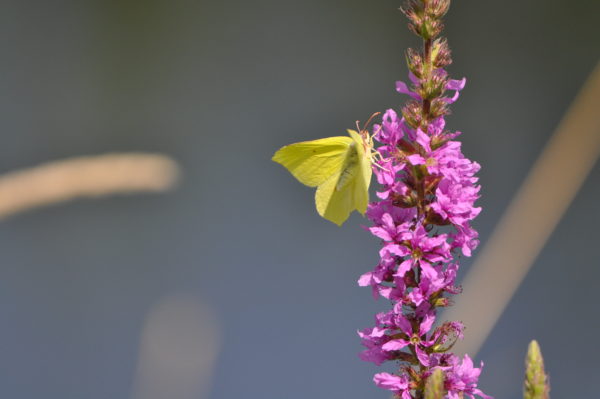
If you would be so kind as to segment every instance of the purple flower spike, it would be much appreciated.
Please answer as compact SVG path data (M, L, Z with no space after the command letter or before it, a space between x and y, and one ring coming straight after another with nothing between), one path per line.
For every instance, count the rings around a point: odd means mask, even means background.
M374 297L382 296L392 301L392 309L376 315L375 326L358 332L365 350L359 355L362 359L379 365L387 361L400 362L398 373L377 373L374 378L375 385L393 392L395 398L414 399L423 397L424 383L436 368L443 372L445 399L477 398L492 399L476 386L482 367L476 368L468 355L461 359L448 352L458 339L462 339L464 326L458 322L437 322L437 309L451 305L449 295L460 293L455 282L461 255L470 256L478 244L478 234L471 226L472 221L482 210L475 206L480 189L476 175L481 166L463 155L460 142L454 139L461 133L447 131L445 117L449 113L448 106L457 100L466 83L466 79L452 80L443 68L451 62L445 40L436 39L441 29L441 12L424 11L418 7L446 7L449 0L423 1L409 1L404 11L409 18L411 30L424 38L423 51L409 50L407 54L410 85L398 80L395 90L412 98L402 109L402 114L387 109L379 125L372 127L378 155L374 157L373 171L381 187L377 192L378 201L369 204L366 214L373 224L365 229L381 242L378 261L374 269L362 275L359 280L359 286L370 286ZM448 90L453 96L444 96Z

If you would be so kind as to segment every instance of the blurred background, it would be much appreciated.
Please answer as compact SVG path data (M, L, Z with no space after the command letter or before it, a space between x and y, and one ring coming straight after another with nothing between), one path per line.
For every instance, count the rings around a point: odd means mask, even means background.
M379 243L359 226L367 222L355 214L341 229L317 216L312 193L269 159L277 148L292 142L337 135L374 112L400 106L406 99L394 91L394 81L406 78L403 50L419 43L406 28L399 1L267 0L194 1L56 0L52 1L0 1L0 38L4 55L0 64L0 169L8 172L66 158L117 152L146 152L163 155L179 166L178 185L171 191L79 201L33 210L0 221L0 396L13 399L196 398L384 398L388 395L370 382L377 369L356 357L361 348L355 330L372 325L374 313L388 308L384 301L373 301L369 290L357 287L357 278L376 263ZM455 62L449 69L452 75L469 79L447 125L461 132L465 155L481 163L482 213L475 223L484 244L599 58L598 1L455 1L445 22ZM593 397L600 353L598 310L600 169L596 164L476 358L486 363L479 386L497 398L520 398L526 344L535 337L540 342L551 378L553 397ZM460 276L468 274L471 259L466 259Z

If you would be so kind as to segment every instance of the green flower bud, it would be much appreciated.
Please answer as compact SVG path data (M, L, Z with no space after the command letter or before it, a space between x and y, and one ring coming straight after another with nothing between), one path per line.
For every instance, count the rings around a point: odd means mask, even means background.
M409 48L406 53L406 57L407 63L409 69L417 78L421 79L423 75L423 63L421 54L413 49Z
M422 116L421 105L419 102L412 100L407 103L401 110L402 114L406 121L411 127L415 129L419 127L422 120Z
M524 388L524 399L549 399L549 389L548 378L545 373L542 354L537 341L533 340L529 346L526 361L526 368Z
M431 56L433 64L435 68L443 68L451 64L452 60L451 57L451 53L447 43L447 40L443 38L437 39L433 43Z

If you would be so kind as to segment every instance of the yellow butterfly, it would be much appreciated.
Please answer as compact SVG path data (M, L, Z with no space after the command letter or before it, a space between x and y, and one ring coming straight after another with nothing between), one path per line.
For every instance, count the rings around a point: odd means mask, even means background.
M359 129L360 133L354 130L348 130L349 137L339 136L291 144L283 147L276 152L272 160L282 165L295 177L302 183L311 187L318 187L315 196L316 207L319 214L326 219L341 226L355 209L364 215L370 198L368 191L372 174L371 164L374 152L372 138L365 129Z

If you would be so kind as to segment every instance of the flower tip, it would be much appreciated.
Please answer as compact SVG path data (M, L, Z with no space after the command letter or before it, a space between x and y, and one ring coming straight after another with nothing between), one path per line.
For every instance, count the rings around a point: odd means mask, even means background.
M524 399L549 399L549 390L548 377L545 373L543 358L542 356L540 347L536 340L533 340L529 345L526 360L526 368L524 388Z

